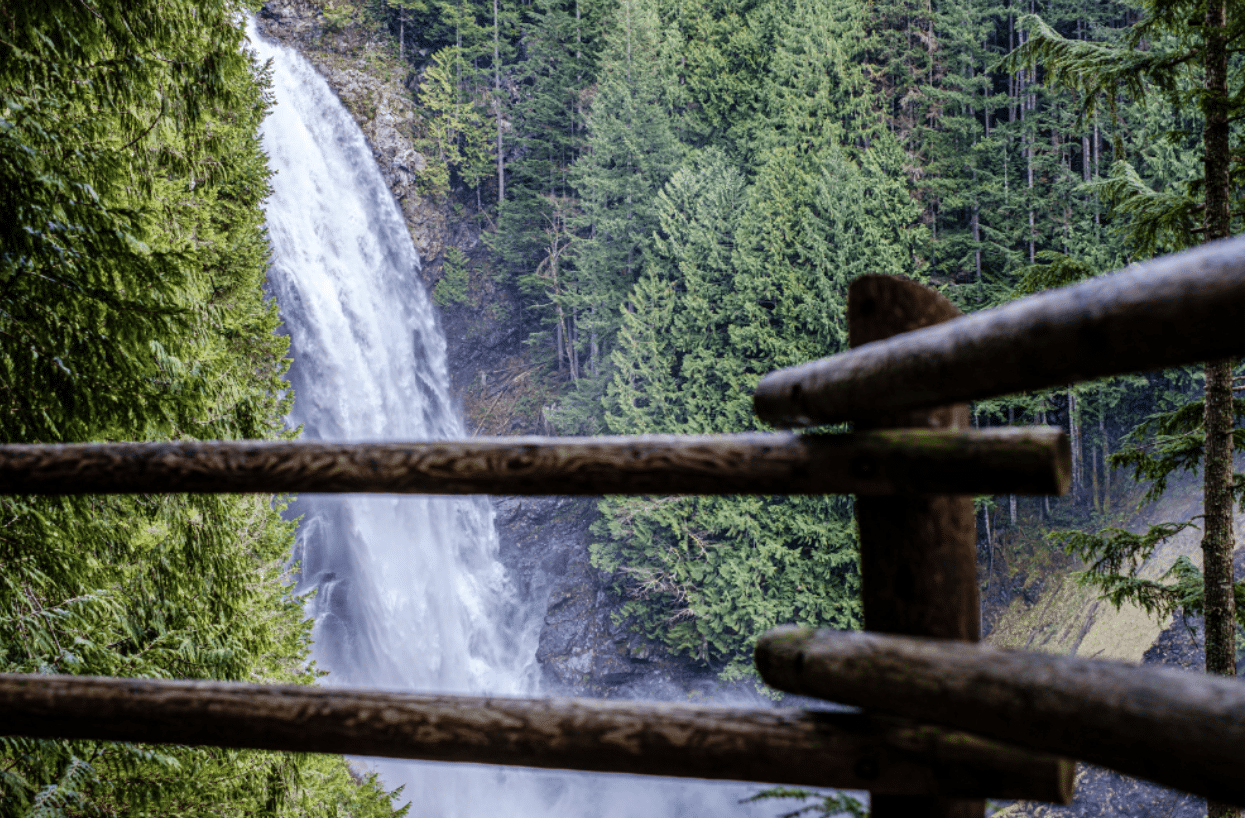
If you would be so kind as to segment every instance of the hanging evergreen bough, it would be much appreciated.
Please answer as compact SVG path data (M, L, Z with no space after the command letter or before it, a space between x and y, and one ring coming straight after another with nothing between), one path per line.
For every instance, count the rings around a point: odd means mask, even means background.
M276 308L262 295L268 255L261 202L268 192L268 169L255 132L267 109L265 72L244 52L242 16L249 3L166 0L51 0L5 4L0 12L0 439L7 443L109 440L272 438L283 434L286 340L279 334ZM48 497L0 496L0 670L11 672L266 680L309 683L307 625L283 578L294 532L270 497ZM0 740L0 813L202 815L207 804L213 815L392 814L389 798L374 782L357 787L342 759L311 759L267 752L145 746L74 740L4 738Z

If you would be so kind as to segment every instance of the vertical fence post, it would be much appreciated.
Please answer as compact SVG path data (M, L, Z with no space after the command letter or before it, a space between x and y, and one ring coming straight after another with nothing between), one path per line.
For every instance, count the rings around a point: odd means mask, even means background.
M857 497L856 510L860 536L864 629L893 634L941 637L973 642L981 639L979 596L976 571L976 537L972 498L964 495ZM854 347L952 319L961 313L954 305L933 290L899 277L865 276L850 285L847 310L850 347ZM985 806L982 800L871 795L871 818L982 818ZM853 421L856 429L919 427L935 429L965 429L971 425L967 403L931 409L878 415Z

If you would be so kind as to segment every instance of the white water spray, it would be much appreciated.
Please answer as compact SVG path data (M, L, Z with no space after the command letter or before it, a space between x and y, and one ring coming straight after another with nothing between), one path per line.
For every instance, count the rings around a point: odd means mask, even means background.
M263 143L276 176L265 214L274 257L268 280L292 343L293 364L288 376L297 396L289 423L302 426L304 438L354 441L454 439L467 436L448 392L445 343L417 273L420 263L400 213L356 124L315 70L296 52L261 39L250 23L250 39L261 60L272 60L275 108L263 125ZM484 499L302 495L292 510L304 517L299 529L300 592L315 591L307 610L315 618L313 654L327 684L433 692L533 695L536 691L535 648L543 613L517 598L498 559L491 509ZM758 791L756 786L412 762L370 761L391 788L403 784L415 818L594 818L775 815L776 807L740 806L737 801Z

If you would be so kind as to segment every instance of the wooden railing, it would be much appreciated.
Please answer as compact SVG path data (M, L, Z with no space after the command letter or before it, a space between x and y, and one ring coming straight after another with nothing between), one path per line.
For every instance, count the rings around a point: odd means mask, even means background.
M980 647L972 493L1063 494L1070 479L1069 441L1056 429L970 430L966 401L1139 370L1237 356L1243 346L1243 242L1240 237L1133 267L1116 274L964 317L938 293L902 279L865 276L848 293L849 352L768 375L755 392L757 415L778 427L853 421L854 434L763 434L566 439L508 438L426 443L235 442L0 446L0 492L22 494L299 491L539 494L856 493L866 634L780 629L762 638L755 651L761 677L776 688L865 708L858 713L733 708L664 703L423 695L277 685L0 674L0 731L12 735L230 746L868 789L874 815L981 815L983 797L1069 801L1077 758L1230 803L1243 804L1243 686L1231 679Z

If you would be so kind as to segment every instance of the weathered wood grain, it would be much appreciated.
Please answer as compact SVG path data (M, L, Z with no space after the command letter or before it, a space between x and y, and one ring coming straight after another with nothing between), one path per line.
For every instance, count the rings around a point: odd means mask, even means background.
M948 481L940 494L875 496L859 496L856 503L860 549L863 620L867 630L973 640L980 639L980 621L972 499ZM961 311L935 291L899 276L864 276L853 281L848 292L847 317L850 346L855 348L897 335L955 319ZM872 793L871 813L874 818L981 818L986 809L979 799L935 799ZM874 411L853 419L858 430L904 427L955 432L970 426L968 405L958 404L908 411Z
M999 308L978 312L944 324L767 375L758 386L753 401L758 417L778 427L810 426L861 418L880 411L899 411L1004 395L1106 376L1241 355L1244 312L1243 238L1239 236L1134 266L1105 277L1025 298Z
M1026 747L1090 762L1223 802L1242 804L1246 737L1243 726L1246 698L1242 681L1197 673L1005 650L953 641L786 627L769 632L759 641L754 658L764 681L778 689L863 707L875 712L911 717Z
M1056 757L1027 752L957 732L849 712L831 713L783 709L753 709L646 702L419 695L302 686L0 674L0 733L15 735L256 748L287 751L344 753L388 757L849 788L905 793L973 794L1067 802L1071 796L1072 764Z
M748 434L733 435L572 438L494 438L412 443L334 443L314 441L244 441L0 446L0 493L55 494L211 492L355 492L530 495L547 494L761 494L981 492L1060 494L1067 490L1070 470L1067 438L1056 428L957 433L909 430L838 435Z

